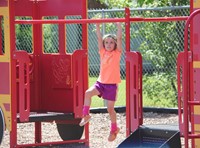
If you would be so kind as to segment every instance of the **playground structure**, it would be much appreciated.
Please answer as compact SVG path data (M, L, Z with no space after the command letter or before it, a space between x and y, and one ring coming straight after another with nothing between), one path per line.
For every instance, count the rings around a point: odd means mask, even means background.
M15 21L16 16L20 18L26 16L30 17L34 20L42 19L45 16L58 16L59 19L65 19L65 16L70 15L80 15L84 20L87 16L86 0L69 0L66 2L65 0L35 1L19 0L21 1L8 0L10 1L4 0L0 2L0 16L4 23L4 53L1 53L0 62L1 79L0 90L1 117L4 119L1 123L1 127L6 127L10 132L10 147L22 147L42 145L41 122L56 122L58 131L63 141L53 143L56 144L60 144L74 142L82 142L88 144L88 126L85 127L84 138L80 139L82 136L84 128L77 125L80 121L82 113L83 96L88 84L87 63L87 28L86 24L82 24L82 49L76 51L72 54L67 54L65 47L65 24L59 24L59 45L58 53L54 54L44 54L43 37L43 32L41 23L39 24L32 25L32 53L28 53L26 49L16 50L15 39ZM24 145L17 144L17 123L26 123L29 122L35 122L35 143ZM47 145L51 145L51 141L50 143L44 143ZM1 131L1 139L3 134Z
M199 107L200 101L198 88L200 84L198 79L200 66L199 57L199 52L200 40L199 42L200 31L198 26L199 16L200 0L190 2L191 10L191 15L187 17L155 18L131 18L130 13L128 8L125 9L125 18L105 19L101 19L91 20L87 19L87 0L51 0L41 1L35 0L31 1L25 0L0 0L0 21L4 24L0 23L0 50L0 61L0 142L6 129L10 131L10 147L24 147L33 146L52 145L81 142L89 146L89 124L82 128L78 124L81 118L82 106L83 105L84 93L88 86L87 23L102 23L119 22L126 23L126 89L126 100L127 104L126 108L127 122L126 120L127 132L127 138L121 145L137 145L133 138L136 134L145 131L142 126L143 122L142 111L142 57L140 52L130 52L130 23L140 21L172 21L187 20L186 23L184 41L184 51L179 54L177 60L178 93L179 115L179 125L180 131L167 131L171 133L168 138L164 137L167 142L158 146L169 147L176 141L179 148L179 144L180 137L184 137L185 147L189 146L189 139L192 139L191 144L192 147L200 147L199 135L200 118ZM44 52L43 33L42 24L59 24L59 46L58 53L50 54ZM15 24L32 24L32 53L25 52L26 49L16 50L15 39ZM66 44L66 37L65 24L82 24L82 48L76 50L71 54L67 53ZM30 122L35 122L35 143L27 144L17 144L17 123L27 123ZM58 131L63 141L42 143L41 122L51 122L56 121ZM81 16L81 20L69 20L64 18L68 15L77 15ZM59 20L44 20L43 16L57 16ZM144 144L140 136L136 136L136 143L141 146ZM16 20L16 17L23 17L28 16L32 18L31 20ZM190 27L190 52L188 49L188 30ZM163 132L163 130L156 129L155 132ZM63 72L58 70L63 68ZM171 137L172 141L167 140Z

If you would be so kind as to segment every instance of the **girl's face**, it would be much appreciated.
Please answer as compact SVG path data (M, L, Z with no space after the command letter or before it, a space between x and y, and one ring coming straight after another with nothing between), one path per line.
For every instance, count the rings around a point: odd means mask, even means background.
M107 51L111 51L115 49L115 44L116 44L114 39L113 39L109 37L107 37L106 39L105 37L104 44L105 48Z

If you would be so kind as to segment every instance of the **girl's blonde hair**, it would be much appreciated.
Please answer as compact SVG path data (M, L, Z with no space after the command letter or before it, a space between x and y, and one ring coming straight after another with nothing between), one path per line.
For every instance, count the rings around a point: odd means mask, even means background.
M117 38L115 34L107 34L103 36L103 46L105 49L105 39L108 38L112 38L114 40L115 44L114 50L118 49L117 48Z

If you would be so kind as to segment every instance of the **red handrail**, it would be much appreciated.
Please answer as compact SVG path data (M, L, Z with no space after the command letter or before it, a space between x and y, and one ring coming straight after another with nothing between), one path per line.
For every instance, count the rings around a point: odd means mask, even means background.
M124 18L106 18L104 19L68 19L50 20L15 20L15 23L18 24L78 24L95 23L105 23L122 22L126 22L126 19ZM135 17L131 17L129 18L130 22L159 22L176 21L184 21L188 19L188 16L179 16L175 17L163 17L151 18ZM126 11L127 13L127 9L128 9L127 7Z
M189 130L189 126L188 111L188 103L189 99L188 97L190 92L189 91L188 83L189 81L189 67L188 63L189 65L188 57L189 53L188 55L188 29L191 22L194 17L199 13L200 13L200 9L196 10L192 13L191 14L188 18L185 25L184 36L184 65L183 63L184 67L183 73L185 80L184 78L183 87L183 106L184 114L183 112L184 120L184 132L185 144L185 148L188 148Z

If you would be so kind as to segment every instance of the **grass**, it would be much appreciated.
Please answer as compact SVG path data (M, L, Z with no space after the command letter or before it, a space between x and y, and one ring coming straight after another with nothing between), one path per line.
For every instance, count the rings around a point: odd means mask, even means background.
M177 104L176 93L172 88L171 82L166 75L161 74L159 75L153 75L143 76L143 106L148 107L177 107ZM119 84L117 101L116 102L115 106L125 106L126 104L126 80L121 80L123 81ZM104 107L104 101L103 99L98 97L99 96L95 96L92 98L92 102L91 107ZM95 77L90 77L89 80L89 86L91 86L96 82L97 78ZM174 82L176 85L176 81L174 78Z

